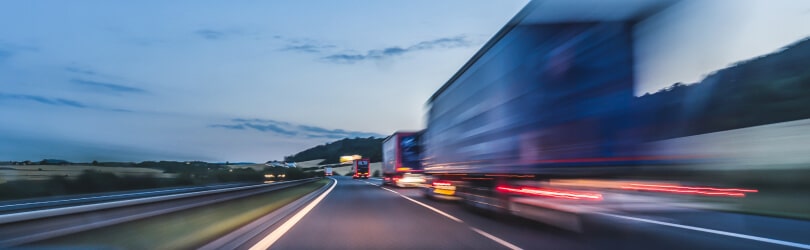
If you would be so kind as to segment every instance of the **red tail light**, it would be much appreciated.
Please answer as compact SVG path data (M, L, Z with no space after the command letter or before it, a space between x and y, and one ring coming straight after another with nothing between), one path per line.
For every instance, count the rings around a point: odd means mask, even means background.
M538 196L553 197L557 198L574 199L578 200L582 199L587 200L602 200L602 195L598 193L594 193L584 192L565 190L553 189L530 187L517 187L499 186L495 189L502 192Z
M630 184L622 187L621 189L646 191L663 192L685 194L692 194L714 196L745 197L745 193L755 193L759 190L747 189L724 188L702 187L693 187L673 185L664 185L642 184Z

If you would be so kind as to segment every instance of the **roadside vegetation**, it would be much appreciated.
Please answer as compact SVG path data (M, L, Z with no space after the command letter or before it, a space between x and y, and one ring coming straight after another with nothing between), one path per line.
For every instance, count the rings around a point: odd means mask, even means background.
M169 187L203 185L219 183L240 182L255 182L278 181L302 179L317 176L323 176L323 172L305 171L296 168L274 167L266 167L262 170L234 165L199 162L176 162L170 161L129 163L109 162L103 163L95 162L87 164L75 164L61 161L59 165L39 165L40 163L53 164L44 160L40 162L23 162L12 164L7 164L0 171L4 172L0 177L0 200L9 200L40 197L94 193ZM14 177L4 179L4 176Z
M290 162L300 162L320 159L324 160L318 164L334 164L339 163L339 157L347 155L360 155L365 158L369 158L371 162L378 162L382 160L382 142L385 138L378 138L370 137L368 138L357 138L351 139L347 138L321 145L316 146L290 156L285 156L285 161Z
M59 248L71 247L86 248L90 246L94 248L147 249L194 249L243 226L329 183L328 178L318 181L267 193L163 215L83 232L38 243L34 248L55 246Z

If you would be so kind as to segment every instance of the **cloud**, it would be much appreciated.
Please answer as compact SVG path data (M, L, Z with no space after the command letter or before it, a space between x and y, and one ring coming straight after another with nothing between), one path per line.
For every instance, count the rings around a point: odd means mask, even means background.
M194 30L194 34L204 39L209 40L221 40L229 37L235 35L242 35L242 31L230 29L225 30L225 29L220 30L214 29L200 29L195 31Z
M14 56L19 52L34 52L39 51L39 48L30 46L20 45L13 44L0 41L0 62L4 61Z
M334 48L337 46L331 45L325 45L313 43L309 43L307 44L289 45L282 49L280 50L285 51L291 51L309 53L320 53L328 49Z
M258 119L256 118L252 119L248 119L236 118L231 120L234 122L241 123L266 123L284 126L291 126L292 124L288 122L274 120L264 119Z
M277 125L269 124L263 124L265 125L260 124L246 123L244 125L250 128L265 132L274 132L278 134L293 136L298 134L294 131L286 130Z
M429 41L424 41L417 44L411 47L411 49L419 50L441 48L448 48L467 47L472 45L472 41L469 41L466 36L455 36L457 37L443 38L437 39Z
M297 135L297 132L284 128L292 126L292 124L286 122L264 119L245 119L237 118L230 121L237 124L219 124L209 125L209 127L216 128L222 128L234 130L245 130L246 128L250 128L258 131L267 132L272 132L283 135L292 136Z
M71 79L70 82L74 84L89 87L95 90L104 91L115 93L147 93L147 91L143 89L139 88L122 85L110 83L101 82L79 79Z
M363 132L353 131L348 131L341 129L332 129L332 130L319 127L303 125L298 125L299 130L306 132L307 137L312 138L328 138L333 139L350 138L359 137L363 138L370 137L382 137L384 136L374 133Z
M217 40L222 38L226 35L224 32L208 29L202 29L194 32L197 35L203 38L210 40Z
M335 139L361 137L363 138L370 137L383 137L383 135L374 133L355 131L349 131L341 129L327 129L321 127L297 124L281 121L262 119L244 119L238 118L231 120L232 124L216 124L207 126L213 128L221 128L233 130L244 130L251 129L256 131L272 133L279 135L290 137L313 138L324 138Z
M240 124L234 125L220 125L217 124L213 125L209 125L209 127L214 128L222 128L236 130L244 130L245 128L245 126Z
M321 53L327 50L332 49L337 47L334 45L325 43L311 39L286 38L288 39L284 39L288 44L283 48L279 50L284 51L289 51L307 53ZM282 39L279 35L277 39Z
M49 97L37 95L21 94L16 94L0 93L0 102L7 101L12 101L33 102L46 105L53 106L66 107L84 109L89 109L105 111L127 113L134 113L135 111L127 109L117 108L112 108L90 105L76 100L61 98Z
M87 69L77 67L69 66L70 67L65 67L64 70L69 72L74 73L88 75L95 75L99 74L95 71Z
M31 101L43 104L54 106L64 106L78 108L88 108L88 106L78 101L68 99L58 98L52 98L40 96L33 95L17 94L10 94L0 93L0 101L7 100L14 100Z
M380 60L402 55L416 51L440 49L446 49L462 47L468 47L474 44L467 36L462 35L454 37L442 38L427 41L423 41L407 47L400 47L396 46L379 49L370 50L365 53L341 53L329 55L322 58L324 61L335 63L349 64L367 60Z
M339 63L352 63L364 60L366 59L366 56L357 54L352 55L350 54L333 54L335 55L331 55L321 58L323 59L330 62Z

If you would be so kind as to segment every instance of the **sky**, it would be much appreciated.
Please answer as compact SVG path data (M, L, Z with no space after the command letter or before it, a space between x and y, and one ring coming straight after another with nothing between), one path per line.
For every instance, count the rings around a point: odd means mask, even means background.
M394 0L210 1L13 0L0 2L0 160L62 159L76 161L202 160L216 162L260 162L278 160L307 148L348 137L383 137L396 131L423 129L426 100L526 4L528 0ZM810 35L810 1L802 0L692 0L679 2L638 24L635 33L636 94L652 93L677 82L694 83L713 72L743 60L770 53Z
M79 162L86 161L202 160L215 162L236 161L261 162L280 159L310 147L347 137L383 137L397 130L423 129L424 103L447 80L491 37L526 4L527 0L468 0L314 1L195 1L19 0L0 2L0 160L62 159Z

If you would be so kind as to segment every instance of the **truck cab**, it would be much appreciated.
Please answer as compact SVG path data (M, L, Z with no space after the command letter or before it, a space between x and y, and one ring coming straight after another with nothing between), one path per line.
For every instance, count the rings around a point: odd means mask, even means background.
M356 160L353 161L352 170L353 174L352 178L355 179L368 179L369 177L369 159L365 158Z

